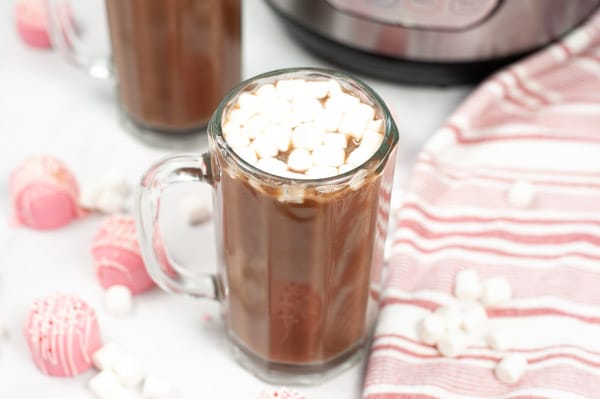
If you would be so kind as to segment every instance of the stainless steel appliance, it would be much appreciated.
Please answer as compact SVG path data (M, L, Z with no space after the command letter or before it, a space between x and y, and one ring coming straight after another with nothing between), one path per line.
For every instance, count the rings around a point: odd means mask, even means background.
M411 83L447 84L473 82L481 79L497 68L538 49L581 24L598 7L600 0L267 0L274 10L287 21L286 25L302 43L318 54L349 69L389 79Z

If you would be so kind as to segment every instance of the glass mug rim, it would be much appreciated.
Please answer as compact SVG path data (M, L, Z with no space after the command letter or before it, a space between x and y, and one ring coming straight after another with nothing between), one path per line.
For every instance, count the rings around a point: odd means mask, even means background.
M359 170L367 170L367 175L372 172L379 173L383 171L391 154L399 140L399 133L391 113L384 100L372 89L360 79L342 72L333 69L312 67L295 67L274 70L254 76L243 81L230 90L219 104L208 123L207 132L210 139L214 140L218 149L224 151L227 159L233 159L236 166L240 167L246 173L260 180L264 183L275 181L279 183L301 186L307 188L346 184L356 175ZM321 178L301 179L272 174L260 169L243 159L227 142L222 132L223 118L225 112L236 97L248 87L269 79L286 75L292 78L306 77L306 75L316 75L321 77L349 82L358 87L383 114L384 125L385 129L382 142L374 153L364 162L341 174ZM368 167L374 160L378 160L376 164Z

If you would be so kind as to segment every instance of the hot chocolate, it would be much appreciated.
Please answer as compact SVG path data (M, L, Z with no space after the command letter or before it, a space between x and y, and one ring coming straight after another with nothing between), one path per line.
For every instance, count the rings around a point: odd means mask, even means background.
M204 127L225 93L240 81L240 8L240 0L106 0L113 55L118 79L121 102L125 112L136 123L146 128L168 132L185 132Z
M264 361L292 365L322 365L345 358L361 346L368 332L368 308L375 307L369 294L373 261L379 258L375 244L378 224L384 226L386 217L379 211L383 177L367 164L384 139L383 112L366 99L340 87L336 80L315 81L321 84L321 92L309 88L316 82L281 80L241 94L226 111L223 121L223 132L226 140L236 154L253 166L279 178L258 177L226 166L232 164L217 150L214 168L222 168L217 187L217 199L222 217L215 221L222 232L221 256L228 287L227 303L230 332L241 347ZM316 184L320 178L333 178L330 183Z

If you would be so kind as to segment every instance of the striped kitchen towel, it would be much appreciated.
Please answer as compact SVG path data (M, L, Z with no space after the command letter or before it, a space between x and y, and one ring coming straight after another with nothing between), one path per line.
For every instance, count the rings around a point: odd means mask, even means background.
M417 162L399 211L389 272L382 296L382 308L371 351L364 390L364 399L423 398L600 398L600 14L596 14L585 26L571 33L562 41L490 77L465 101L426 145ZM502 306L488 309L491 327L509 327L517 334L513 351L525 355L529 364L523 378L514 385L503 384L495 378L493 370L501 355L491 350L480 340L455 359L440 357L435 349L418 341L415 325L427 312L453 301L451 293L455 274L462 269L476 269L482 278L505 276L512 286L514 299ZM507 198L508 189L518 181L530 182L535 197L532 206L526 209L511 206Z

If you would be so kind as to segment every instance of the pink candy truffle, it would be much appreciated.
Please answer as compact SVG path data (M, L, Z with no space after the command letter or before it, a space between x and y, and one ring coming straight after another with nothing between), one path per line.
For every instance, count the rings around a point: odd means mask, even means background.
M92 354L101 347L101 341L98 323L94 310L86 303L78 297L70 295L54 295L35 301L25 324L24 334L35 364L44 373L51 376L75 376L92 367Z
M139 247L134 219L130 216L116 215L108 218L103 222L94 240L91 251L96 269L97 278L104 289L114 285L123 285L128 287L133 294L139 294L155 286L146 271Z
M297 392L294 392L286 388L278 388L280 389L269 390L265 390L261 392L257 399L305 399L305 397Z
M10 193L16 222L31 228L43 230L61 227L84 214L78 204L79 190L76 180L71 172L60 160L47 156L36 156L28 159L13 171L10 180Z
M48 28L46 2L43 0L18 0L16 4L15 12L17 28L19 33L24 41L30 46L38 48L51 48L51 43Z

